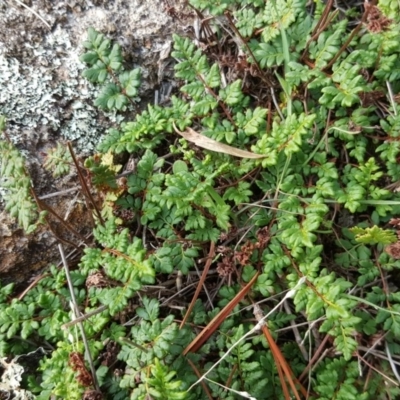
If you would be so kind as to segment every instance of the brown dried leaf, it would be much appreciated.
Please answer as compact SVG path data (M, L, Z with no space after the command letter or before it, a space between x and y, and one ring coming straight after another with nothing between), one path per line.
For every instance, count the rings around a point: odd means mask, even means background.
M392 218L389 222L390 226L391 225L399 228L400 226L400 218Z
M396 259L400 259L400 242L397 242L389 245L385 248L385 252L389 254L392 258Z
M182 132L179 131L174 124L175 131L185 139L195 144L196 145L205 149L221 153L232 155L237 157L254 159L258 159L267 157L267 155L258 154L236 148L219 142L213 139L207 137L196 132L192 129L190 127L186 128L186 131Z
M85 392L82 398L82 400L102 400L103 398L102 393L98 391L94 390L89 390Z
M74 371L78 373L76 378L79 383L83 386L87 387L92 385L93 384L93 380L92 376L86 368L83 356L81 353L75 352L71 352L69 358L69 364Z
M241 247L240 251L235 252L235 258L241 265L242 266L248 265L250 263L250 259L254 251L257 247L257 245L256 244L249 241L248 241Z

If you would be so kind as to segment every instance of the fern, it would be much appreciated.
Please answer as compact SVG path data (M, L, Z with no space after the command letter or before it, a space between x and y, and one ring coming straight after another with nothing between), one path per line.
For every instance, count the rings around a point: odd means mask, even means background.
M317 374L318 383L315 387L320 399L330 399L334 397L339 398L351 398L359 400L369 398L367 393L362 390L362 383L359 379L358 367L356 362L347 363L344 358L324 361L318 369Z
M105 247L103 251L99 252L95 249L87 250L82 267L85 271L92 270L94 266L102 265L107 275L115 281L120 281L123 286L112 288L92 288L92 304L96 300L108 306L111 315L113 315L127 306L129 300L141 287L143 283L149 284L153 282L154 278L154 270L149 261L145 259L145 252L139 239L135 239L133 243L129 243L129 238L127 229L123 230L117 234L116 229L115 220L108 220L104 226L99 226L94 230L94 234L97 240Z
M321 399L343 398L366 399L398 396L399 390L390 381L396 378L388 363L370 352L364 364L363 345L381 340L390 354L400 353L400 297L393 285L382 278L388 273L395 278L399 267L396 234L399 196L397 192L400 113L398 105L399 45L397 6L386 1L365 5L369 12L357 5L344 13L335 3L328 10L325 3L300 0L225 0L212 2L190 1L205 18L196 40L175 35L172 55L179 88L166 106L152 105L109 131L99 146L99 152L84 163L95 187L105 223L95 227L92 247L85 248L77 270L70 272L81 313L91 313L83 323L103 395L114 398L208 398L200 385L188 388L198 380L188 361L193 362L202 374L218 362L208 376L212 398L235 399L238 391L258 399L285 398L271 348L263 334L239 343L221 362L227 350L254 326L247 297L227 316L203 347L193 354L181 354L196 334L193 324L206 326L259 271L258 279L247 295L268 314L284 296L293 295L292 314L275 310L268 317L268 328L298 378L308 365L297 343L286 333L293 321L308 353L318 332L330 338L325 344L330 355L308 372L310 393ZM79 331L65 325L71 317L65 273L54 267L22 300L12 299L11 287L0 288L0 349L3 356L26 353L45 341L55 349L42 362L42 377L31 375L27 385L41 398L82 398L84 389L68 360L70 354L82 354L83 346ZM140 69L124 70L121 48L91 28L81 59L88 65L84 76L100 87L96 104L105 110L123 111L134 105L139 93ZM177 328L182 313L144 295L152 296L155 279L163 303L177 278L181 303L190 303L191 275L208 263L211 268L204 285L221 288L213 292L215 309L210 310L198 299L185 327ZM29 178L17 153L7 144L3 146L2 174L14 201L11 209L25 224L32 209L19 203L29 195ZM206 149L177 135L190 127L204 138L260 154L259 160L219 153L220 147ZM135 167L126 179L115 182L120 166L113 164L116 152L121 160L134 153ZM49 163L54 170L68 164L57 149Z
M0 182L2 187L6 189L6 193L4 194L5 208L11 216L16 218L19 225L28 233L32 233L37 227L44 217L44 213L39 214L35 203L30 193L31 187L31 180L25 165L25 159L12 143L7 140L0 140L0 158L1 162L0 171ZM5 117L0 117L0 125L3 130L5 127Z
M384 245L397 242L397 238L393 231L384 230L376 226L371 227L373 228L365 228L365 229L357 227L351 228L350 231L356 235L356 241L360 243L369 244L384 244Z
M90 82L102 84L100 92L95 101L95 105L103 109L110 110L124 110L132 99L136 98L140 84L140 69L122 72L123 68L122 64L123 60L120 45L114 44L111 48L111 41L98 32L94 28L89 28L88 34L88 38L83 44L88 51L79 58L90 67L82 73Z
M49 150L46 155L45 161L43 165L46 170L52 171L52 175L56 178L69 173L72 160L71 154L69 153L68 149L59 143L58 143L56 148Z

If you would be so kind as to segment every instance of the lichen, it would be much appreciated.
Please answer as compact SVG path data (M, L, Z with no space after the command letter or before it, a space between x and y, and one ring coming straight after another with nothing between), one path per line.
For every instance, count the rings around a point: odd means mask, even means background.
M81 76L83 65L79 62L77 49L73 48L70 41L61 30L56 30L50 37L45 45L40 45L35 51L36 61L35 65L24 65L14 58L0 57L0 113L6 115L11 139L17 144L28 141L39 133L41 142L47 140L49 135L57 139L65 139L73 141L78 150L85 153L89 153L93 151L104 129L98 122L98 111L89 103L95 94L94 89L89 86ZM42 65L51 64L51 68Z

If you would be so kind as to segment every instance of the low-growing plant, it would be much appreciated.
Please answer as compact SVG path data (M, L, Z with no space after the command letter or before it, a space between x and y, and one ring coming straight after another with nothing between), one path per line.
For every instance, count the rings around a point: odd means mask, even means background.
M140 68L124 71L121 47L116 43L111 46L111 41L91 27L88 32L88 38L82 45L88 50L80 57L81 61L91 66L83 72L83 76L91 82L101 85L101 90L95 101L95 105L103 109L108 110L114 109L119 110L124 110L129 103L133 103L138 94L138 88L140 85Z
M20 152L7 137L3 140L0 140L0 185L3 189L4 193L2 197L5 203L5 208L12 217L15 217L19 225L28 233L32 233L42 221L44 214L38 212L37 206L30 192L32 186L30 176L25 166L25 160ZM6 120L5 116L0 116L0 134L2 134L6 125Z
M400 301L396 279L400 267L399 220L398 166L400 46L399 15L393 2L383 2L345 9L333 7L333 1L277 0L268 2L240 0L214 2L190 0L200 16L208 15L201 24L208 35L193 38L174 35L175 78L182 84L166 106L151 105L131 121L109 131L95 154L84 163L104 199L103 218L93 231L96 245L85 249L78 268L71 273L76 299L86 317L83 323L97 378L90 375L81 333L69 326L71 293L66 289L66 273L54 267L22 300L12 299L12 286L1 288L0 343L1 355L20 354L42 345L49 352L40 364L41 376L31 374L27 386L41 398L78 398L95 390L105 398L124 399L290 398L339 399L395 398L400 393L396 365L400 349ZM106 110L122 110L137 93L138 72L122 72L121 49L92 28L81 59L89 66L84 75L94 83L107 82L95 103ZM165 305L175 306L166 293L171 289L168 276L185 277L188 286L179 292L178 308L191 300L190 277L201 262L213 266L218 278L211 274L206 277L204 295L192 305L181 327L182 313L168 310ZM109 154L135 154L136 165L121 183ZM250 309L257 302L267 315L267 334L254 332L250 340L241 340L257 323ZM240 304L216 327L214 322L221 309L235 301L253 277L256 281ZM190 344L200 326L215 333L195 352ZM286 387L288 366L281 356L289 363L298 390ZM192 385L208 371L201 384Z

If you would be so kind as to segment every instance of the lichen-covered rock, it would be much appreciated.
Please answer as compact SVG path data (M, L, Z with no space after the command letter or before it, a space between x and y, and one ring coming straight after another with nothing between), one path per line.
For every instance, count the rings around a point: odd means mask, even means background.
M134 118L133 110L128 110L122 117L104 113L94 107L92 102L98 90L80 76L84 66L78 59L83 50L82 44L91 25L122 45L128 69L140 67L142 72L142 84L139 95L143 103L138 108L144 107L147 101L153 102L155 85L162 87L172 79L172 67L167 68L170 45L170 35L177 30L174 21L167 12L171 6L178 10L183 7L184 0L91 0L23 0L30 10L13 1L0 1L0 114L7 116L7 134L24 154L38 195L42 195L62 189L61 182L65 186L77 184L77 177L71 175L68 179L53 181L49 173L42 170L43 152L60 140L71 140L77 153L88 155L92 153L108 127L119 123L124 118ZM24 280L49 263L59 261L57 242L52 235L42 227L33 235L25 236L12 220L2 216L0 222L0 275L17 282ZM75 207L69 217L72 222L78 222L77 228L90 228L88 215L89 211ZM68 197L52 198L51 206L63 216L71 201ZM0 208L2 191L0 186Z
M0 20L3 22L0 27L0 114L6 114L11 140L22 145L31 145L36 151L41 150L41 144L62 139L71 140L78 151L88 154L93 152L101 136L110 125L121 120L112 115L101 113L92 106L92 100L98 91L81 77L83 66L78 57L83 52L82 43L90 26L109 35L121 44L129 63L128 68L141 67L143 83L140 96L148 98L155 85L159 84L163 77L164 70L159 63L160 55L168 42L168 34L174 31L172 20L165 11L166 2L159 0L135 1L117 0L112 2L104 1L54 1L44 0L30 1L28 5L44 19L52 28L51 33L42 21L29 10L11 3L0 2ZM178 8L182 6L178 0L172 3Z

